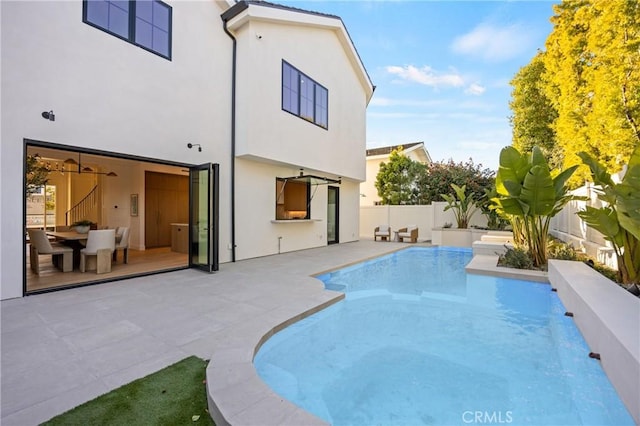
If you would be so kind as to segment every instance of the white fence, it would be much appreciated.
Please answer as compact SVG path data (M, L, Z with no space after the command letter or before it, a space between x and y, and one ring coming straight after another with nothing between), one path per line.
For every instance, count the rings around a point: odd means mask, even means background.
M392 231L410 225L417 225L419 229L419 241L432 241L432 228L441 227L446 223L451 223L455 226L455 219L452 211L443 211L447 203L443 202L436 202L431 205L391 206L360 206L360 238L372 240L375 227L384 224L390 224ZM576 213L584 209L587 203L595 208L601 205L592 189L588 185L572 192L577 195L587 195L591 201L574 201L570 203L556 216L551 221L550 232L553 236L573 245L578 250L583 251L609 267L617 269L617 260L609 242L598 232L586 226ZM486 217L478 210L472 218L471 225L483 227L487 224Z
M444 212L447 202L436 202L430 205L409 205L360 206L360 237L372 239L374 230L377 226L388 223L393 231L411 225L417 225L419 229L419 241L432 241L432 228L437 227L441 227L446 223L452 223L455 228L455 220L453 212L451 210ZM480 226L486 226L487 222L485 217L478 210L472 218L471 225Z
M553 236L573 245L577 249L582 251L595 258L602 263L617 270L617 260L610 242L605 240L603 235L597 231L587 226L585 222L576 213L584 209L588 205L594 207L598 207L603 206L601 202L597 200L596 194L589 184L572 192L576 195L587 196L590 201L572 201L557 215L551 220L550 232Z

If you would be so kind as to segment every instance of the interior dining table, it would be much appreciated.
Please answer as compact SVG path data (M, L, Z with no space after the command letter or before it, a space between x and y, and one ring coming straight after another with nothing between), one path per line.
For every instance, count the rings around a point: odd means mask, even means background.
M74 268L79 267L80 263L80 250L84 248L88 237L88 233L79 233L75 231L47 231L46 234L55 238L59 242L73 249L73 264Z

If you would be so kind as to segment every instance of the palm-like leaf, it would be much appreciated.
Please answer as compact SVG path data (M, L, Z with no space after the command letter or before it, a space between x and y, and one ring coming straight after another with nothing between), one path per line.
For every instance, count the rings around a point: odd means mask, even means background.
M548 169L546 165L536 165L531 168L525 178L520 198L522 202L529 206L530 214L535 215L545 216L550 214L555 204L556 198L556 192L553 180Z
M501 149L499 167L496 179L496 189L499 195L507 195L518 196L520 191L518 186L523 180L530 167L526 157L520 154L515 148L509 146ZM507 181L513 182L510 187L510 191L504 186Z
M583 163L587 165L590 168L594 184L601 186L613 185L614 183L611 176L607 171L605 167L593 157L589 154L585 152L580 152L576 154L582 159Z
M620 233L620 225L617 218L616 212L610 207L592 208L594 207L587 206L585 210L577 213L587 224L590 227L603 234L606 238L621 247L622 243Z

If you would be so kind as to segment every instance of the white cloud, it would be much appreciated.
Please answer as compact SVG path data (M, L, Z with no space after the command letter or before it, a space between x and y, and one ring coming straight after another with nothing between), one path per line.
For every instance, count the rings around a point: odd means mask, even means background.
M483 94L485 92L486 88L476 83L473 83L465 89L465 93L478 96Z
M454 40L451 46L454 52L479 57L491 61L504 61L517 56L522 52L528 52L533 41L532 32L520 25L516 24L503 27L494 26L484 23L474 28L471 32L458 37Z
M449 86L454 87L459 87L464 85L464 80L457 72L453 71L446 73L440 73L427 66L420 68L418 68L412 65L402 67L398 66L387 66L386 71L391 74L396 75L403 80L417 83L436 88Z

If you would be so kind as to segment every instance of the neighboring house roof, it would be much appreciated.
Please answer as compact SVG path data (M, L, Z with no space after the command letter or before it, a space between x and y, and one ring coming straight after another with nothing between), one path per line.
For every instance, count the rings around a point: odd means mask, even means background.
M315 17L340 21L338 26L332 26L336 31L337 29L346 52L350 57L352 62L361 75L360 79L366 88L367 94L367 103L372 98L375 88L360 56L347 29L345 24L339 16L292 7L260 0L240 0L234 6L230 8L221 15L224 22L230 23L230 28L234 26L242 26L246 19L250 19L252 15L250 11L242 18L237 18L252 6L255 6L308 15ZM257 19L268 20L283 20L291 22L298 22L304 25L313 25L326 28L330 26L324 22L314 22L313 19L300 19L299 21L280 17L276 17L270 14L260 14L263 16L256 16Z
M399 149L403 149L404 152L407 153L415 151L417 156L425 163L431 163L432 160L423 142L415 142L411 143L389 146L369 149L366 150L366 155L367 159L374 157L386 157L390 155L394 150Z

